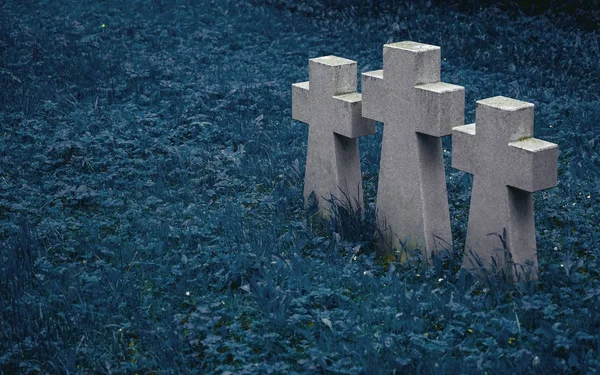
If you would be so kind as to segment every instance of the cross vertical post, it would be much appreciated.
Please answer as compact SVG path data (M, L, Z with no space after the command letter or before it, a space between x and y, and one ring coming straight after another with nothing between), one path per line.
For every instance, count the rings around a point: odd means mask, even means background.
M524 277L537 278L538 263L536 249L536 237L534 219L533 192L557 186L558 148L556 144L533 138L534 120L534 104L500 96L477 101L476 123L453 128L453 145L452 166L474 175L463 264L465 268L477 270L486 269L491 271L494 261L499 272L504 272L509 279L518 280Z
M384 123L379 182L377 197L378 225L384 229L387 250L396 249L406 246L407 250L420 249L428 263L432 252L452 248L452 242L441 136L451 135L451 127L464 124L464 87L440 82L441 70L441 52L440 47L408 41L384 45L383 58L383 70L362 73L363 116Z
M358 137L375 133L375 122L362 117L361 112L362 95L356 92L357 80L357 62L334 56L325 56L309 60L309 81L292 84L292 118L309 124L309 129L304 190L305 205L308 203L310 194L314 193L321 217L328 217L326 200L333 196L343 201L348 198L354 209L363 209L363 198Z

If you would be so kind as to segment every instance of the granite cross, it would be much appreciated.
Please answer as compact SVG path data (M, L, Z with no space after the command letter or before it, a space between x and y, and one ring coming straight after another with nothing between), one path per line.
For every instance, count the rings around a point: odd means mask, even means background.
M440 82L441 70L441 52L439 47L408 41L384 45L383 56L383 70L362 73L363 116L384 123L378 191L377 196L378 223L384 230L388 250L405 246L409 250L420 249L424 252L425 260L429 260L432 251L447 249L452 246L448 203L441 136L449 135L453 126L464 124L464 87Z
M333 195L344 202L347 197L355 210L363 205L363 198L358 137L375 133L375 122L365 119L361 115L361 94L356 92L357 80L357 62L334 56L309 59L309 81L292 84L292 118L309 124L309 129L304 190L305 203L308 203L310 194L314 192L321 216L328 217L326 201Z
M477 101L476 123L454 127L452 142L453 147L452 166L474 175L466 242L466 250L463 264L466 268L477 269L482 266L490 271L494 257L499 272L504 270L509 278L516 280L524 277L537 278L537 261L534 217L533 192L557 186L558 145L533 138L534 104L503 97L495 97ZM472 251L476 259L470 257Z

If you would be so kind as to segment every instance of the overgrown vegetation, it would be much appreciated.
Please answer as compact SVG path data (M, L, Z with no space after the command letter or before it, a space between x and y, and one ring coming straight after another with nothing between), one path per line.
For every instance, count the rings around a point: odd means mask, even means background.
M599 370L600 305L598 203L600 91L599 31L583 27L568 15L507 13L483 3L464 14L458 6L418 0L393 6L385 3L270 0L224 1L10 1L0 3L0 331L0 374L99 374L410 373L593 373ZM461 270L471 184L470 176L448 167L447 177L455 245L426 268L418 258L402 264L394 257L376 257L374 219L381 133L361 139L365 211L353 212L343 201L333 200L334 222L322 224L304 208L302 196L307 127L291 120L290 84L308 79L307 58L333 54L357 60L361 72L380 68L383 43L409 39L442 46L442 80L466 86L468 122L474 121L475 100L502 94L536 104L536 136L560 144L559 187L535 194L540 280L510 284L495 276L477 278ZM444 143L449 162L452 146L447 138Z

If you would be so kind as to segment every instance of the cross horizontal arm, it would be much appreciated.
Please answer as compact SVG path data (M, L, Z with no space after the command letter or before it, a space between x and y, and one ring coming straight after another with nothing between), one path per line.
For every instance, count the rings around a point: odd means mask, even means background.
M375 122L362 117L361 109L362 101L362 95L358 93L351 93L347 94L333 96L335 105L334 112L332 118L337 119L333 125L333 131L338 134L342 135L349 138L354 138L375 133Z
M452 129L452 167L471 174L475 174L475 156L476 149L475 145L476 141L475 137L476 131L476 127L474 123L472 124L457 126Z
M529 192L533 192L557 186L558 145L545 141L534 138L527 138L522 140L511 142L507 145L511 148L512 166L508 185Z
M361 76L362 81L363 105L362 111L364 117L380 122L384 122L384 116L386 104L383 76L383 70L377 70L364 73Z
M292 84L292 118L294 119L308 124L310 121L310 114L309 91L309 81Z
M424 84L415 86L417 97L417 104L421 110L416 131L429 135L439 137L452 134L452 128L464 124L464 108L465 94L464 87L441 82Z

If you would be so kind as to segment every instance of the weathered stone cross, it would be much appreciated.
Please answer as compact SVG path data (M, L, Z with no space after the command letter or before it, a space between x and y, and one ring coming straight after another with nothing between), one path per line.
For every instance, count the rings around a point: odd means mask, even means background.
M532 137L534 124L534 105L505 97L496 97L477 101L476 123L453 128L453 144L452 166L474 175L466 242L466 249L463 267L480 270L477 261L469 256L471 251L478 257L484 268L491 269L493 256L496 260L499 271L504 270L510 278L516 279L527 274L532 278L537 278L537 261L534 217L533 192L557 186L558 145ZM505 247L511 252L500 251Z
M309 124L309 133L304 190L305 204L309 201L309 195L314 192L321 216L328 217L326 200L332 195L343 201L348 197L352 206L356 209L363 206L363 197L359 150L357 137L375 133L375 122L361 117L361 94L356 92L357 80L357 62L334 56L326 56L309 60L309 81L292 84L292 118Z
M419 248L428 261L431 252L451 247L452 243L442 146L440 137L451 134L451 127L464 124L464 87L440 82L441 70L441 52L439 47L408 41L384 45L383 58L384 69L362 74L363 116L384 123L377 202L378 220L380 227L385 225L386 241L393 248L400 249L402 240L409 250Z

